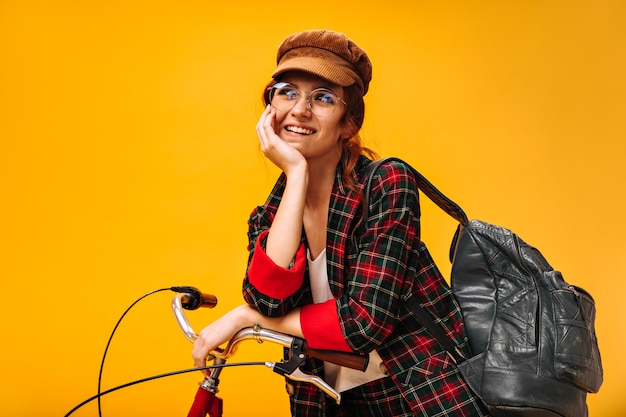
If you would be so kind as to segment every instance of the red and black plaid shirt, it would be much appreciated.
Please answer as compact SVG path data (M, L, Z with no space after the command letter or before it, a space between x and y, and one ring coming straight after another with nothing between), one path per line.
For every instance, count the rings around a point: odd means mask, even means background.
M405 302L408 297L415 297L437 320L446 332L465 353L469 354L460 310L449 287L419 237L419 200L417 187L410 167L398 161L384 163L377 171L371 188L369 217L360 224L362 195L345 187L339 165L330 201L326 243L328 280L334 298L332 307L335 325L349 347L356 352L367 353L376 349L382 358L394 382L402 389L403 395L418 416L479 416L483 414L478 400L459 375L452 361L435 339L411 316ZM295 307L309 306L313 303L306 269L301 280L286 293L279 296L261 291L256 283L266 279L249 275L255 268L249 268L243 286L244 299L266 316L281 316ZM278 208L285 185L285 178L282 174L264 205L256 208L249 219L249 239L250 261L254 260L258 239L270 226ZM296 392L291 398L293 414L299 416L322 416L324 400L320 391L310 384L296 383ZM307 336L306 325L303 321L303 330L311 347L325 347L325 334ZM322 362L310 359L303 370L323 376ZM363 156L354 171L360 172L370 161ZM306 268L299 254L294 261L294 269ZM362 184L364 179L355 173L355 179ZM306 246L306 237L303 231L303 242Z

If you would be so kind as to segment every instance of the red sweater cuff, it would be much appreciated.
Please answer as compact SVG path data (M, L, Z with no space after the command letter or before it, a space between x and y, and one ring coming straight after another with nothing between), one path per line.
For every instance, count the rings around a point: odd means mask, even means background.
M304 244L301 244L296 254L294 263L291 269L282 267L276 264L268 257L261 242L266 238L268 231L264 231L258 238L255 250L253 255L247 272L249 281L260 293L273 298L282 299L294 294L301 287L304 280L304 275L306 263L306 254Z
M328 350L335 350L347 352L353 352L344 337L340 324L336 306L336 299L332 299L323 303L306 305L302 307L300 315L300 322L302 330L308 345L313 349Z

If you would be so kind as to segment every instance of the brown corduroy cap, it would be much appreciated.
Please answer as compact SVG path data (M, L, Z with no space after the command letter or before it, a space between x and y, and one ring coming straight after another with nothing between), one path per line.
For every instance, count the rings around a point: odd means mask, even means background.
M346 87L357 83L363 96L367 93L372 74L372 65L365 51L343 34L328 30L311 30L293 34L287 37L279 47L277 54L277 66L271 77L275 78L288 71L297 70L308 72L340 86Z

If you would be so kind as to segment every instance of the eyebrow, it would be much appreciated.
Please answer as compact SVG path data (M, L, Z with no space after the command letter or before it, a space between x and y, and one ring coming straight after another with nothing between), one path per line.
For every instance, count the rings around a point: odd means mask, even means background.
M327 80L320 79L320 81L324 84L317 85L309 91L313 91L321 88L326 89L332 91L333 93L337 95L336 89L338 88L342 88L342 87L331 83L326 81ZM301 87L298 83L284 79L283 79L278 82L280 82L289 84L299 89L301 89Z

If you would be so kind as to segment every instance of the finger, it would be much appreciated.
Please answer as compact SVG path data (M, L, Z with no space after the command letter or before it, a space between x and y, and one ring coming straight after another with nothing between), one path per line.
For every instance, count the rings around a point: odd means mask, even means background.
M260 118L257 124L256 129L260 144L263 150L267 148L268 142L268 136L265 127L265 125L270 114L271 109L269 105L268 106L263 113Z
M273 149L277 146L282 146L277 143L281 141L281 139L276 133L274 128L276 117L276 112L272 107L268 114L264 116L261 122L259 137L261 142L261 147L266 155Z
M264 120L263 129L264 135L266 139L266 143L268 147L283 146L278 143L283 141L278 135L275 128L276 122L276 112L273 108Z
M198 338L194 344L194 348L193 349L192 354L194 365L194 367L202 367L206 366L206 360L208 353L208 351L202 338Z
M268 105L263 112L260 117L256 127L258 131L263 125L265 120L272 110L271 106L269 105Z
M207 366L207 365L206 361L198 362L194 361L194 368L203 368ZM202 369L200 372L206 377L208 377L210 374L210 370L206 369Z
M275 135L276 135L276 133L274 127L275 122L276 118L276 112L274 108L270 108L269 111L264 119L263 124L263 128L265 132L268 136Z

